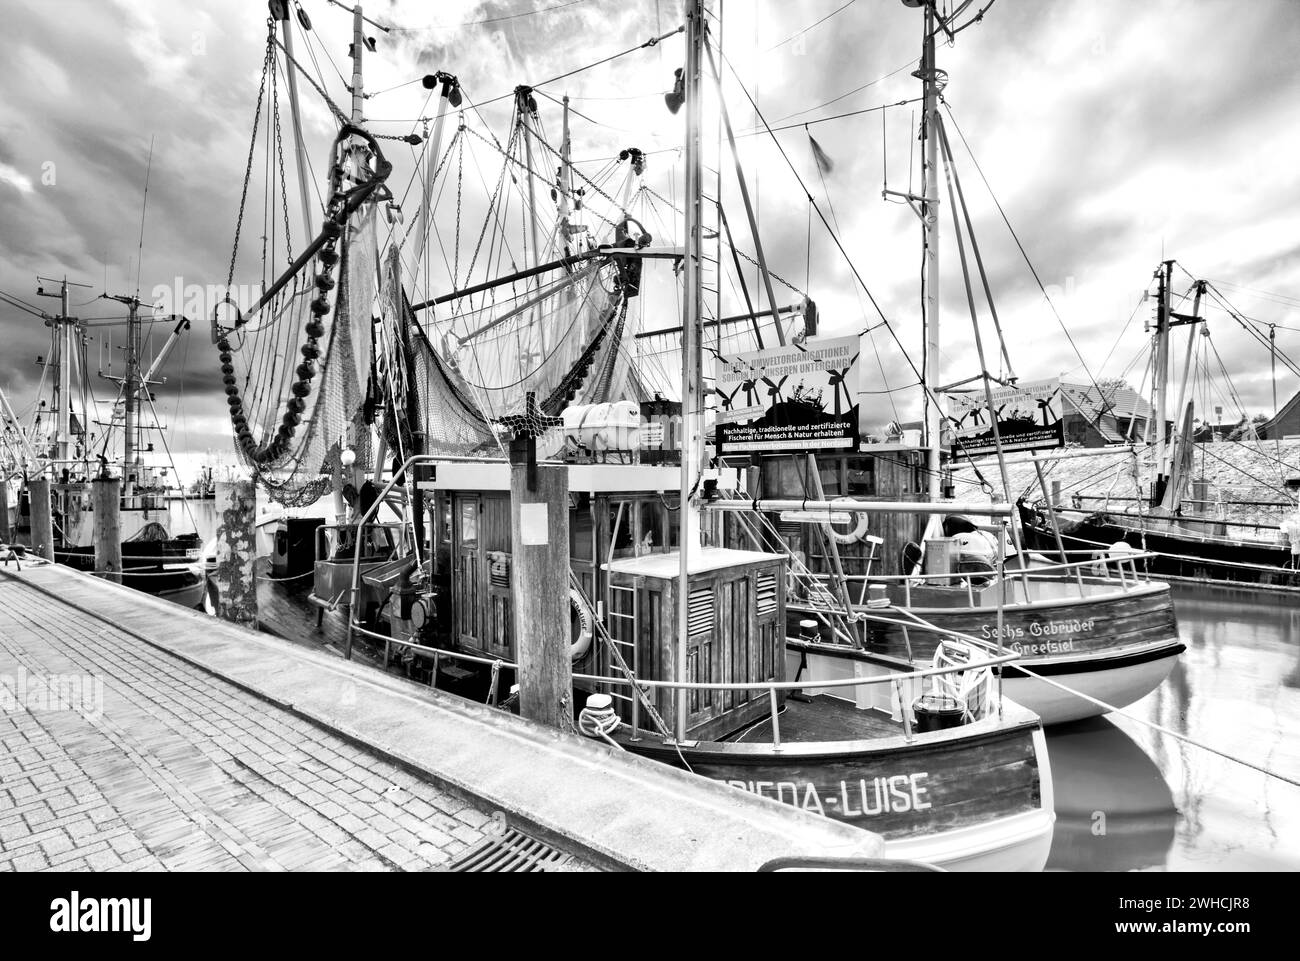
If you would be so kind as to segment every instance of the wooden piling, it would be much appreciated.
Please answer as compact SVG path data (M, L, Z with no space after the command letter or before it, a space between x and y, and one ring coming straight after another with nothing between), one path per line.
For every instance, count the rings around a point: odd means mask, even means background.
M218 593L218 617L253 629L257 628L257 604L256 585L253 568L256 554L255 524L256 516L255 487L253 481L221 482L216 485L215 506L218 518L215 568L212 577Z
M31 538L31 547L36 554L50 561L55 561L51 493L49 479L39 478L28 481L28 487L30 496Z
M1061 493L1062 485L1060 480L1051 480L1051 490L1050 501L1053 507L1062 507L1062 498Z
M0 475L0 543L9 543L13 537L9 521L9 511L8 482L4 477Z
M569 526L568 475L566 466L514 464L511 471L512 585L521 715L560 730L573 729L572 696L571 636L569 606Z
M116 478L96 477L92 482L92 505L94 560L94 570L106 579L121 583L122 577L122 555L120 526L121 482Z

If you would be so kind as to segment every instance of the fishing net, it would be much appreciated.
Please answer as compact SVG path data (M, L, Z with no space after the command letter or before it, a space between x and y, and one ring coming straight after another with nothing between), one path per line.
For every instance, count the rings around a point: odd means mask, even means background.
M317 340L321 350L315 364L320 371L303 403L300 422L284 455L268 463L255 463L239 445L235 447L269 495L279 503L298 507L314 502L330 489L334 474L342 469L341 452L346 448L355 452L357 467L368 467L371 456L366 404L371 359L372 313L377 287L377 243L374 205L366 205L349 219L341 244L337 289L332 310L318 319L325 331ZM312 318L311 302L319 293L310 269L304 269L254 318L230 336L234 366L240 374L244 411L256 444L273 435L282 422L294 395L291 389Z

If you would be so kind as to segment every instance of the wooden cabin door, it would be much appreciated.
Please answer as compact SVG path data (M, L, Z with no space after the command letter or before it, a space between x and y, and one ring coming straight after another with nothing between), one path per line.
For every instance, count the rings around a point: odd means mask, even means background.
M721 679L721 660L718 639L718 583L710 581L692 583L688 599L687 680L698 683L719 683ZM692 728L711 720L721 712L723 699L720 691L693 689L687 693L687 727Z
M478 495L457 495L453 498L453 616L455 637L459 643L481 649L481 588L483 562L480 531L481 499Z

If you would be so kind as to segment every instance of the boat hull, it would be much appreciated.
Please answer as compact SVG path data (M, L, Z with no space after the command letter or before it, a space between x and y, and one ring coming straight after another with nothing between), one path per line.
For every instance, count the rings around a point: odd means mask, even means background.
M1062 521L1061 538L1066 551L1086 550L1101 551L1121 541L1134 549L1155 554L1137 562L1147 573L1160 578L1201 582L1212 581L1300 592L1300 569L1293 568L1294 559L1288 546L1256 542L1210 539L1127 525L1110 515L1092 514L1077 522ZM1045 518L1026 506L1021 504L1021 525L1027 548L1053 558L1059 558L1055 535Z
M1032 676L1013 663L1003 670L1003 689L1006 696L1039 715L1045 724L1059 724L1102 715L1107 709L1070 692L1078 692L1115 707L1124 707L1136 702L1157 688L1169 675L1186 647L1181 643L1170 643L1112 657L1091 657L1017 662L1040 676Z
M1065 578L1030 579L1034 591L1057 592L1062 596L1005 606L1000 626L996 607L911 607L908 611L936 628L962 634L1015 651L1021 658L1003 669L1004 691L1009 698L1039 715L1046 726L1103 714L1108 709L1059 689L1058 684L1078 690L1113 707L1125 707L1154 690L1167 677L1185 647L1178 638L1176 617L1167 585L1157 583L1119 589L1089 579L1084 587L1096 591L1084 597L1071 596L1075 583ZM843 644L810 644L790 639L789 647L804 654L802 666L807 671L809 653L832 658L860 659L864 654L887 657L900 667L929 665L942 634L920 628L899 609L864 609L876 619L868 623L865 653Z
M693 772L743 790L882 834L890 858L921 861L951 870L1042 870L1050 851L1054 818L1050 771L1042 729L1031 715L1011 706L1021 717L1015 723L988 719L948 730L914 734L910 742L901 737L845 742L758 744L727 742L686 742L678 748L647 736L635 742L625 732L618 737L627 750L678 766L687 765Z

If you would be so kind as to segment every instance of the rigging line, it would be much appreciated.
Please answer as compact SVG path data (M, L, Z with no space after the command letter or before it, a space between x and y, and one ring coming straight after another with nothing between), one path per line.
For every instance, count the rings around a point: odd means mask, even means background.
M1047 292L1046 288L1013 227L1002 205L998 199L953 114L950 104L944 99L943 104L971 159L1010 234L1050 308L1052 313L1093 386L1097 389L1099 396L1104 397L1095 377Z
M783 146L770 128L754 100L729 59L719 51L720 57L729 69L767 130L793 175L813 207L827 232L832 239L844 260L894 340L908 365L919 382L924 383L925 379L908 354L897 333L871 292L837 234L811 195ZM929 385L924 385L924 391L938 408L942 409L939 400Z
M1104 371L1114 353L1123 337L1142 305L1146 300L1145 294L1138 300L1107 355L1099 367L1099 371Z
M402 27L391 25L383 29L389 32L400 33L421 32L431 30L454 30L466 27L498 23L543 14L551 13L580 3L589 2L589 0L564 0L546 7L534 9L512 14L452 24L433 24L416 27Z
M837 8L813 23L799 30L772 46L765 49L763 52L770 52L779 48L812 30L854 4L857 0L848 0Z
M914 66L916 60L909 60L908 62L893 70L832 99L811 107L800 110L775 119L773 123L778 124L797 116L827 107L884 81Z
M1212 283L1208 283L1208 287L1223 309L1227 311L1242 327L1252 333L1258 342L1267 349L1281 357L1294 374L1300 375L1300 368L1283 352L1277 350L1274 343L1267 342L1260 331L1255 328L1247 326L1246 321L1251 321L1255 324L1263 326L1265 322L1246 317L1232 305L1218 288Z
M1284 352L1276 349L1275 344L1269 342L1258 329L1247 324L1244 318L1229 305L1225 307L1226 301L1221 304L1211 304L1226 312L1261 346L1266 350L1276 353L1293 374L1300 375L1300 367ZM1212 297L1218 298L1220 294L1211 284L1209 287Z
M953 185L956 191L956 198L960 203L967 236L970 242L995 331L998 339L1002 360L1005 364L1005 375L1007 379L1015 380L1014 367L1008 353L996 306L977 240L953 155L941 114L936 116L937 127L947 166L951 171Z
M1246 292L1255 294L1262 298L1272 300L1285 306L1300 307L1300 298L1296 298L1289 295L1253 288L1223 280L1212 280L1211 283L1225 285Z
M538 87L564 79L647 48L656 46L662 41L685 31L685 26L680 26L672 30L651 38L643 43L567 72L547 79L529 84L535 91ZM515 97L515 93L512 89L510 92L499 95L472 105L476 109L506 100Z
M878 346L873 335L870 341L881 375L895 420L901 419L893 394ZM841 230L838 220L820 163L817 161L815 151L813 151L814 167L817 171L836 230ZM865 307L862 301L861 291L855 286L854 290L857 301L865 322L867 315ZM810 229L812 205L810 201L808 215ZM812 136L808 133L810 152L812 149Z
M333 101L323 87L323 76L320 84L305 69L284 47L279 39L275 37L274 42L292 65L308 83L321 97L333 113L338 121L346 123L350 121L349 116L342 111ZM315 63L315 58L309 44L308 51ZM317 64L317 73L322 73Z

